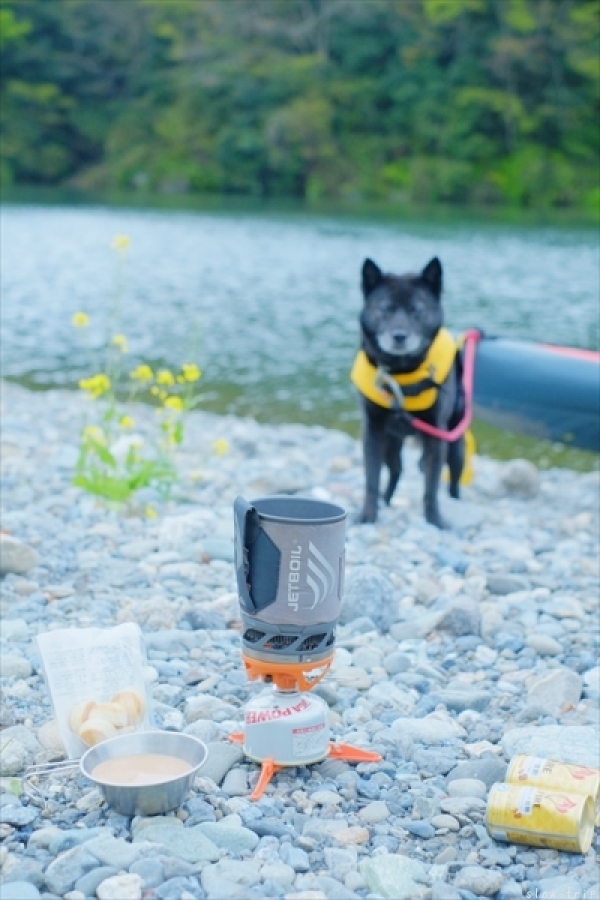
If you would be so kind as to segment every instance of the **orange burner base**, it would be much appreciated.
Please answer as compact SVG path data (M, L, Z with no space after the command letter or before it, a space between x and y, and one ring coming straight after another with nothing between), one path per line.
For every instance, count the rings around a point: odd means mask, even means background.
M328 757L351 762L380 762L382 758L378 753L361 749L348 744L330 742ZM267 758L262 761L261 768L261 773L257 784L250 796L250 800L259 800L263 795L274 774L282 770L285 766L278 764L271 758ZM229 735L229 740L238 743L244 743L244 732L236 732Z
M279 690L290 691L295 690L308 691L321 681L329 669L333 660L333 654L328 658L317 662L281 663L256 659L242 654L247 676L251 680L261 679L268 683L274 684Z

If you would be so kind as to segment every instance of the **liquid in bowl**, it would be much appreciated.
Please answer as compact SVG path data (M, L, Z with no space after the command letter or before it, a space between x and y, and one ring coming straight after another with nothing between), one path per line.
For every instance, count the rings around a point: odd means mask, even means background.
M187 774L194 768L190 763L177 757L166 754L154 753L141 753L110 758L96 765L91 772L91 776L100 783L138 787L163 783Z

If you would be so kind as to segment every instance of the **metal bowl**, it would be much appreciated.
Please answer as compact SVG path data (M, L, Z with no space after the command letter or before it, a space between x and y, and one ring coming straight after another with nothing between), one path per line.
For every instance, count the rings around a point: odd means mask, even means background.
M142 731L127 734L106 740L92 747L81 757L80 768L83 775L98 786L108 804L119 813L126 816L142 815L147 816L157 815L176 809L183 803L198 771L206 761L209 751L202 741L189 735L166 731ZM136 786L111 783L94 777L92 773L95 767L105 760L137 754L149 753L169 755L188 762L192 767L189 772L155 784Z

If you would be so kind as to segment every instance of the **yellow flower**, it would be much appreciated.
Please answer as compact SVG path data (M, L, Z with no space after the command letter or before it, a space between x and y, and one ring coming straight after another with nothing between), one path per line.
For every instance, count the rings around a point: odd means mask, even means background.
M128 351L127 341L125 336L121 334L113 336L112 341L113 345L117 346L123 353L127 353Z
M151 381L154 377L152 369L146 364L141 364L137 368L130 372L130 376L133 380L137 380L145 382L147 381Z
M196 364L182 364L182 374L185 381L190 382L194 382L200 379L202 372Z
M126 235L116 234L111 243L111 249L112 249L123 255L126 253L129 248L131 243L130 238Z
M78 328L86 328L89 324L89 317L86 313L82 312L78 312L73 315L71 322L72 326Z
M145 509L145 514L147 518L151 518L152 519L157 518L157 514L158 515L156 511L153 507L148 505Z
M171 396L164 399L164 404L165 408L176 410L183 410L183 402L181 398L176 396Z
M88 379L83 379L79 381L79 387L86 392L89 393L92 398L95 399L101 396L109 390L111 386L111 382L108 376L103 373L100 373Z
M105 437L103 431L97 426L91 425L84 428L83 432L83 436L84 440L92 440L98 443L105 443Z
M163 385L172 385L176 382L174 376L169 370L163 369L158 371L156 378L157 383Z
M227 440L223 438L219 438L213 443L212 448L214 452L217 456L221 456L226 455L229 451L229 444Z
M120 427L125 428L132 428L135 424L135 420L131 417L127 415L120 416L119 423Z

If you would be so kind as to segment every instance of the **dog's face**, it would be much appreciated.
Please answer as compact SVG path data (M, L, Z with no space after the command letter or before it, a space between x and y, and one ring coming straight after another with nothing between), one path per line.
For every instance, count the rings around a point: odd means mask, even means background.
M425 267L419 275L412 274L396 275L382 273L378 266L369 259L365 260L362 270L362 289L364 297L364 306L360 316L360 321L363 334L363 347L374 362L385 366L393 372L410 371L419 365L443 323L443 314L441 302L442 278L442 267L436 256Z

